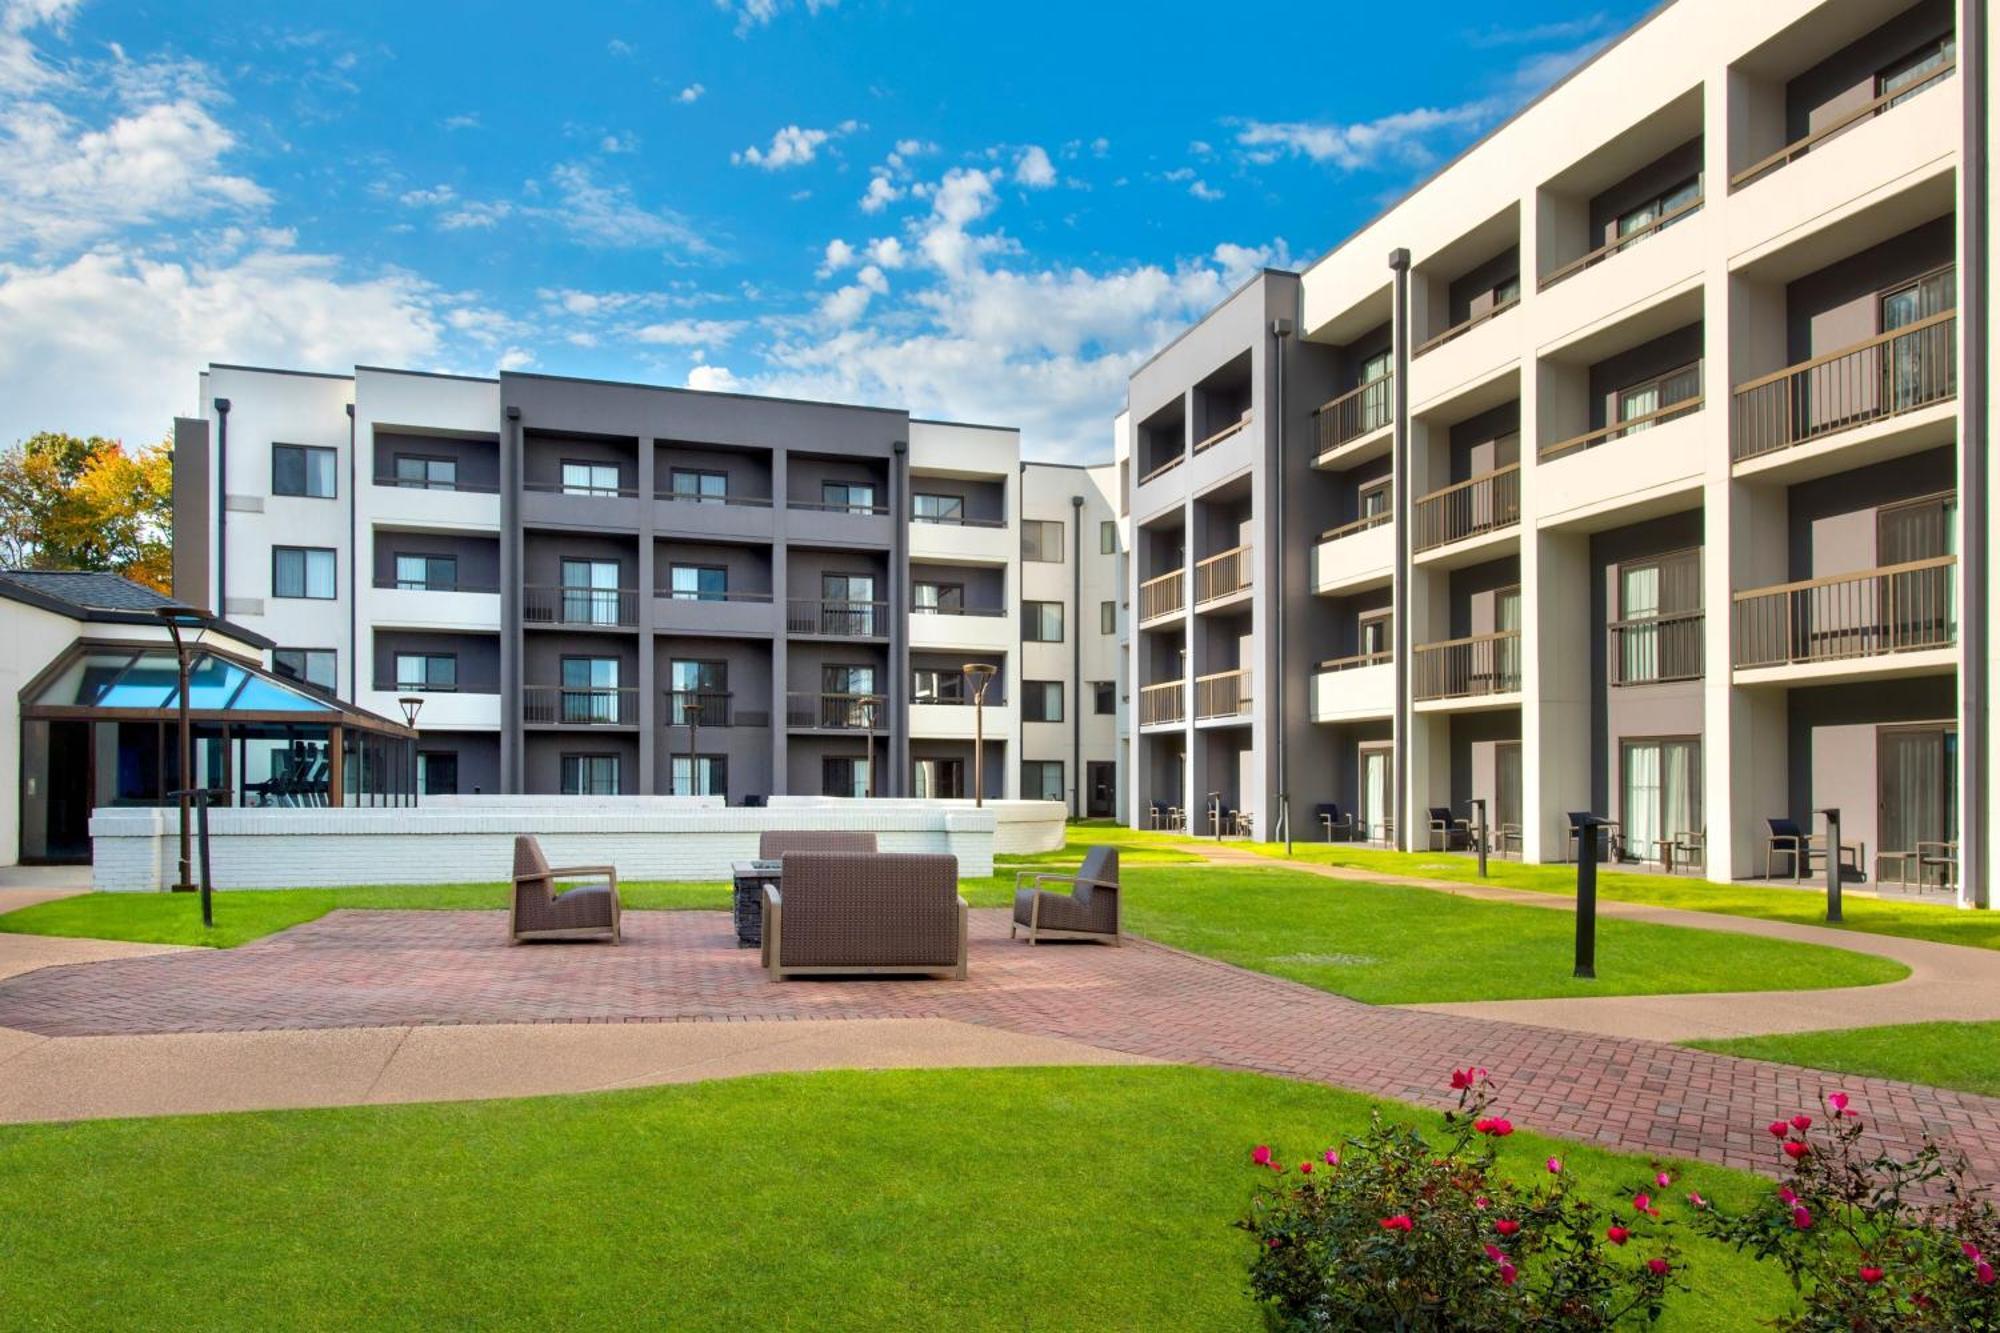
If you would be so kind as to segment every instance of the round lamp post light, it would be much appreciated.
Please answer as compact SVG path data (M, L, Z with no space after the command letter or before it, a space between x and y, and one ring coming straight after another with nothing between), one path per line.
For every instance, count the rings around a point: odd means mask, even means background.
M975 714L974 759L974 788L976 808L983 808L983 707L987 690L998 669L990 663L974 662L964 664L962 671L972 689L972 698Z
M177 694L178 762L179 789L172 793L178 804L178 873L173 892L192 892L197 887L192 881L190 811L198 789L192 775L193 753L190 714L190 654L213 619L209 613L179 604L166 604L153 609L168 628L176 654L178 682ZM212 907L206 863L206 790L201 790L204 838L204 872L199 886L204 927L212 927Z

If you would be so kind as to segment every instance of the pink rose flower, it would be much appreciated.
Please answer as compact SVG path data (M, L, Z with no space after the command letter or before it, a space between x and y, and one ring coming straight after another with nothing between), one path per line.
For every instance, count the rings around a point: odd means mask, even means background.
M1767 1126L1767 1130L1773 1137L1780 1138L1786 1137L1790 1129L1788 1122L1781 1120L1772 1122Z
M1323 1155L1323 1159L1328 1166L1337 1166L1341 1160L1338 1152L1329 1148Z
M1647 1267L1655 1276L1665 1276L1670 1270L1669 1262L1662 1258L1656 1257L1647 1261Z
M1791 1127L1801 1132L1808 1130L1813 1123L1812 1118L1808 1115L1801 1113L1793 1116L1789 1122Z
M1313 1172L1313 1164L1309 1159L1300 1163L1299 1170L1302 1174L1309 1175Z
M1621 1246L1627 1243L1630 1233L1625 1227L1614 1224L1606 1230L1606 1236L1613 1244Z
M1450 1079L1450 1087L1454 1090L1470 1090L1485 1078L1487 1073L1486 1069L1469 1067L1463 1070L1453 1069Z
M1858 1270L1858 1274L1862 1281L1871 1285L1879 1282L1885 1277L1885 1270L1880 1267L1871 1265L1861 1265Z
M1836 1112L1844 1112L1847 1108L1850 1100L1847 1094L1840 1092L1835 1092L1828 1095L1827 1100L1829 1106Z
M1503 1285L1511 1286L1516 1283L1518 1275L1517 1270L1511 1263L1502 1261L1499 1270Z
M1520 1229L1520 1224L1517 1220L1504 1218L1495 1220L1494 1227L1495 1231L1502 1236L1509 1237L1514 1236Z
M1662 1189L1668 1188L1672 1182L1672 1178L1668 1173L1663 1171L1656 1176L1656 1186Z
M1707 1200L1697 1191L1691 1191L1687 1197L1688 1203L1697 1210L1705 1209L1708 1205Z
M1561 1160L1557 1157L1552 1156L1546 1160L1545 1167L1550 1174L1560 1174L1563 1168Z
M1412 1219L1406 1214L1398 1214L1381 1220L1380 1225L1385 1230L1401 1231L1407 1233L1413 1229Z
M1795 1161L1802 1159L1810 1154L1810 1148L1806 1143L1799 1141L1787 1141L1783 1146L1783 1151Z
M1253 1163L1260 1166L1268 1166L1272 1160L1272 1151L1268 1146L1260 1145L1253 1149L1251 1156Z
M1982 1285L1992 1285L1995 1280L1995 1273L1991 1264L1981 1259L1975 1266L1975 1280Z
M1792 1221L1795 1228L1801 1230L1810 1229L1814 1222L1811 1214L1803 1205L1793 1207Z

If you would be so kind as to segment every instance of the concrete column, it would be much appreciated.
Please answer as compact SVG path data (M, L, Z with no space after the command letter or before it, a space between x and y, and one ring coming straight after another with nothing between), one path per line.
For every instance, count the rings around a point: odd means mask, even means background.
M521 541L520 491L522 478L522 427L519 408L504 408L499 432L501 517L499 551L502 622L500 637L500 791L507 794L523 793L522 662L523 649L521 612L523 571Z
M789 638L787 629L790 597L786 497L788 493L788 451L781 446L772 450L772 587L777 629L772 645L771 745L772 749L770 794L794 794L789 789L788 702Z
M638 762L640 776L638 794L651 794L662 785L656 781L656 766L666 712L657 670L653 617L654 597L654 508L656 457L650 436L641 430L636 439L639 518L637 539L638 651L639 679L638 704L639 735Z
M1406 610L1412 581L1411 533L1414 493L1408 387L1410 338L1409 250L1399 247L1390 253L1387 261L1392 273L1392 319L1393 429L1392 459L1395 554L1392 600L1398 609L1395 619L1393 743L1393 789L1398 793L1395 814L1396 846L1407 851L1416 845L1410 832L1415 773L1410 681L1416 639Z

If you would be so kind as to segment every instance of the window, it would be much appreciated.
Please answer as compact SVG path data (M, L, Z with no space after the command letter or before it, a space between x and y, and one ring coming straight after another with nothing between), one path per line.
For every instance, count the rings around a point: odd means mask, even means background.
M620 492L620 469L616 464L565 460L561 464L561 489L563 494L595 496L617 496Z
M582 724L614 724L621 721L621 692L619 688L619 662L617 658L564 657L561 662L561 722Z
M1022 535L1021 557L1024 561L1050 563L1063 563L1062 552L1064 525L1061 521L1043 520L1024 520L1021 525Z
M1613 683L1628 684L1700 678L1702 674L1702 628L1688 616L1701 607L1699 552L1686 551L1620 563L1617 569L1612 656Z
M566 558L560 561L562 623L615 626L620 623L620 566L617 560L604 561Z
M1040 642L1059 643L1063 641L1063 604L1058 602L1030 602L1022 603L1023 621L1023 638L1025 642Z
M1100 522L1100 554L1116 554L1117 546L1117 526L1114 521L1106 520Z
M1116 707L1116 689L1115 682L1107 681L1097 681L1091 683L1093 698L1093 714L1101 716L1115 715Z
M865 798L870 795L872 760L850 756L825 756L822 762L822 794L837 797Z
M1387 658L1393 651L1393 610L1385 609L1359 613L1357 620L1357 652L1362 656Z
M726 796L728 787L727 776L727 756L719 754L704 754L693 756L682 754L671 757L671 795L695 795Z
M1701 178L1697 175L1620 215L1615 222L1615 237L1620 240L1651 230L1670 225L1702 198Z
M1364 519L1372 518L1389 514L1393 491L1393 477L1385 476L1362 484L1357 487L1357 503L1358 517Z
M459 789L459 769L457 752L419 751L417 758L417 789L420 795L456 795Z
M720 726L728 723L729 686L726 661L677 659L670 663L668 688L671 692L668 725Z
M1495 687L1500 693L1521 689L1521 646L1519 634L1522 627L1520 590L1518 585L1496 590L1494 605L1494 632L1509 636L1497 639L1495 661L1497 676Z
M449 692L457 689L457 658L455 654L400 654L395 654L395 690L416 692Z
M671 600L708 601L726 601L728 596L728 571L726 567L677 564L670 567Z
M1060 723L1064 717L1064 700L1063 681L1022 681L1023 699L1023 721Z
M823 573L820 633L835 635L868 637L881 633L876 616L875 581L872 575Z
M1384 350L1364 359L1359 366L1358 386L1363 389L1357 406L1360 432L1377 430L1390 424L1393 412L1393 399L1391 389L1391 351Z
M1024 761L1022 765L1022 799L1060 801L1065 799L1062 761Z
M457 460L447 457L399 454L395 458L395 485L402 488L457 490Z
M271 491L273 495L318 498L334 498L337 492L335 471L337 454L333 448L280 444L273 444L272 449L272 474Z
M337 653L333 650L293 648L275 648L272 653L272 668L275 674L298 681L328 693L336 691Z
M941 524L962 524L964 520L964 499L958 496L919 493L913 495L913 505L912 516L914 521Z
M1116 635L1116 602L1107 600L1100 603L1100 633L1104 635Z
M702 503L717 504L726 503L728 488L728 475L720 471L694 469L672 468L669 475L669 493L673 499Z
M964 585L954 583L918 582L913 584L913 612L920 614L964 614Z
M967 793L965 779L965 761L957 759L919 759L913 760L913 797L922 800L962 799Z
M456 556L397 553L394 558L395 568L395 588L402 590L420 590L453 591L458 588L458 566Z
M821 667L821 697L818 723L821 728L841 730L877 730L884 726L887 720L880 706L882 701L876 692L877 678L873 665L828 663Z
M1608 435L1607 439L1618 439L1644 429L1675 406L1700 399L1701 393L1701 365L1696 361L1653 378L1620 390L1617 396L1617 421L1634 423Z
M1876 80L1876 96L1890 98L1883 109L1898 105L1912 95L1936 71L1955 60L1955 33L1932 41L1878 73Z
M874 484L868 483L824 481L822 485L822 505L827 509L861 513L873 513L876 504Z
M1622 827L1626 846L1642 857L1657 858L1662 844L1670 844L1702 827L1699 742L1693 739L1628 740L1622 745L1621 762Z
M931 703L958 704L966 702L969 697L963 672L957 669L918 667L912 671L912 703Z
M289 598L331 600L337 597L336 551L328 548L307 548L278 546L273 548L273 571L272 594L274 598Z
M571 754L560 757L561 795L618 795L620 788L620 756L605 754Z

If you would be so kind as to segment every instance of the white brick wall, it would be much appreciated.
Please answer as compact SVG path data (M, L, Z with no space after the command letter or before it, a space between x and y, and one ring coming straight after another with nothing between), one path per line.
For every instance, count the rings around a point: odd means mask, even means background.
M983 807L995 820L993 855L1022 855L1058 850L1064 846L1066 837L1066 807L1061 801L988 800ZM905 801L876 799L865 802L846 801L841 798L773 795L770 799L772 809L824 808L858 804L874 807L940 811L971 811L976 808L971 800L945 800Z

